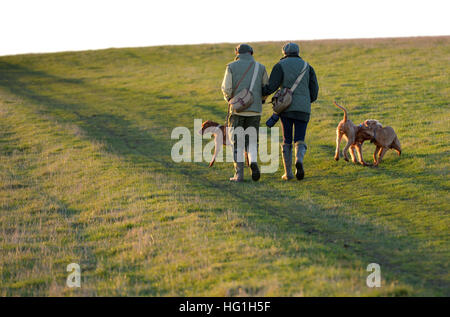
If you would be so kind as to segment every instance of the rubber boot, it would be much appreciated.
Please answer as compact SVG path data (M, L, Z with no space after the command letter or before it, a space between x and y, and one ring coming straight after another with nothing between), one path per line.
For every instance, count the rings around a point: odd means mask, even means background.
M292 144L283 144L282 147L282 155L284 167L285 174L282 177L283 180L289 180L294 178L294 176L292 172Z
M244 179L244 162L236 162L238 163L234 163L235 173L234 177L230 178L230 181L235 182L242 182Z
M254 162L250 164L251 174L252 180L254 181L258 181L260 178L260 171L258 166L257 163Z
M260 178L260 171L257 162L257 148L253 146L250 146L249 149L247 159L247 166L250 166L251 172L251 176L253 181L258 181Z
M296 171L295 175L297 179L298 180L302 180L304 177L303 159L306 152L307 148L306 144L302 141L299 141L295 143L295 163Z

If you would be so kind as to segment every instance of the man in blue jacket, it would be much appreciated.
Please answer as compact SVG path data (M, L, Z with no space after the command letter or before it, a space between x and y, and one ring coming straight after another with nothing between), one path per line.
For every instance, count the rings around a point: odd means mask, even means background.
M292 103L287 109L280 114L283 131L283 136L282 153L285 173L282 177L283 180L289 180L294 178L292 171L292 144L294 141L295 149L295 154L296 178L301 181L304 177L303 159L307 149L305 141L306 128L310 118L311 108L311 103L317 99L319 87L316 75L312 66L306 65L305 73L297 87L293 92ZM279 88L291 88L303 70L306 62L299 55L299 46L294 43L286 43L282 49L283 57L273 68L269 80L269 84L263 87L263 96L267 96L273 93ZM268 120L267 124L270 128L277 122L278 116L274 115Z

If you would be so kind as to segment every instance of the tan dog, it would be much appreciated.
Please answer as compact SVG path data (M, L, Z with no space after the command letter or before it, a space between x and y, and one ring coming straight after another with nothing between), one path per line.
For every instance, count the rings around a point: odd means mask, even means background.
M214 137L215 146L214 153L213 157L208 167L212 167L215 161L217 156L220 151L222 146L232 146L231 140L228 136L228 130L226 126L210 120L208 120L204 122L203 121L201 129L197 132L201 135L205 133L211 133ZM247 167L249 165L248 154L249 153L245 152L245 158Z
M353 163L356 163L355 150L356 149L358 156L359 163L367 167L368 164L364 161L362 153L362 145L365 140L371 140L373 137L373 130L375 126L382 127L382 125L376 120L372 119L364 121L368 123L365 127L363 124L356 126L352 121L348 119L347 110L343 107L334 102L336 106L344 111L344 118L339 123L336 130L336 149L334 158L337 162L339 160L340 144L343 136L347 139L347 143L345 147L342 152L345 160L348 161L347 153L350 148L350 153Z
M364 122L364 127L368 127L369 131L373 131L373 137L370 141L375 144L376 148L373 156L374 162L374 166L378 166L386 152L390 149L394 149L400 157L402 151L400 142L393 128L389 126L381 127L377 125L372 122Z

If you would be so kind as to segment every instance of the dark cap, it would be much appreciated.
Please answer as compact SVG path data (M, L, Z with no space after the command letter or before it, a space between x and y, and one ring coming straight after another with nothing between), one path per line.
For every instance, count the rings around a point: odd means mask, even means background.
M235 53L238 54L250 53L253 54L253 50L251 46L247 44L239 44L235 49Z
M282 53L285 55L298 55L299 53L299 47L297 44L290 42L284 45L282 49Z

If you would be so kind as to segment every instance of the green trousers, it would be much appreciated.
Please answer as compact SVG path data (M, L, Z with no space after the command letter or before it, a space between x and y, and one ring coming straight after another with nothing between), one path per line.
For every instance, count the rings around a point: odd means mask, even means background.
M256 130L256 145L255 147L257 152L259 137L259 130L261 115L253 116L247 116L231 115L228 122L228 126L234 128L242 127L244 130L250 127L254 127ZM238 146L237 137L234 133L233 138L233 152L234 156L233 157L235 162L237 162L238 150ZM250 137L246 133L244 147L246 152L248 152L250 147ZM252 158L256 163L256 152Z

